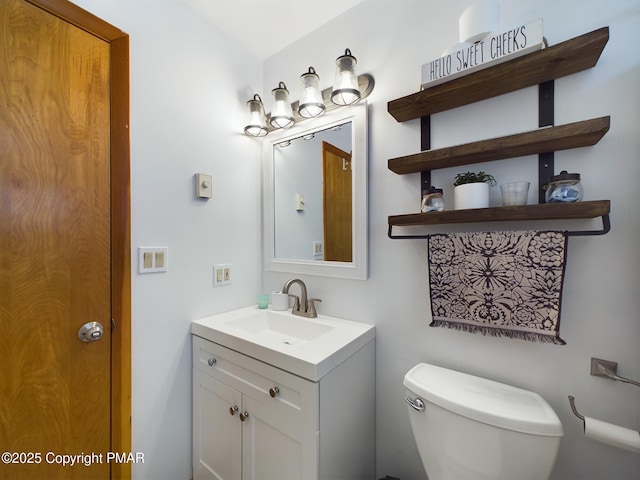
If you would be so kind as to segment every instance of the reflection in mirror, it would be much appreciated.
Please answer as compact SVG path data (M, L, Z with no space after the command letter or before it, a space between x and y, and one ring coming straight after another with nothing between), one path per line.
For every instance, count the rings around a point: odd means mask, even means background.
M275 257L279 258L352 262L352 234L351 135L351 121L295 138L275 144L273 150L274 190Z
M360 105L337 110L316 119L300 124L286 132L279 131L271 135L265 147L265 215L264 232L266 268L270 270L365 279L367 275L366 242L366 173L367 169L366 140L366 102Z

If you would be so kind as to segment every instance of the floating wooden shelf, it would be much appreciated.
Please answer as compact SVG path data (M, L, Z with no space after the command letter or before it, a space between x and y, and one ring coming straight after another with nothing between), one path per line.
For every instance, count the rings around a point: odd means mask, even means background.
M412 155L388 159L388 168L398 174L405 174L456 166L478 163L493 160L511 158L594 145L606 134L610 126L610 117L606 116L589 120L577 122L559 126L547 127L528 132L435 150L429 150Z
M605 27L544 49L450 81L401 98L388 102L388 111L398 122L402 122L426 116L549 81L591 68L596 64L609 38L609 27Z
M553 124L553 80L594 67L609 39L609 27L605 27L559 44L450 81L388 103L388 112L400 122L420 118L428 118L432 114L531 86L545 84L540 90L539 121ZM388 168L398 174L423 172L423 178L430 170L535 154L539 154L539 180L543 178L542 166L553 170L553 151L595 145L610 129L610 116L587 120L558 126L541 127L537 130L430 151L423 125L422 152L388 160ZM558 203L407 214L388 216L389 238L423 238L429 235L392 235L392 227L402 227L467 223L602 218L602 230L568 232L572 235L604 235L610 230L610 200L570 203ZM422 192L426 181L421 179ZM425 122L428 134L429 122Z
M449 211L394 215L388 217L388 225L395 226L439 225L443 224L503 221L572 219L585 219L601 217L610 214L610 200L600 200L598 201L590 201L570 203L557 203L517 206L499 207Z

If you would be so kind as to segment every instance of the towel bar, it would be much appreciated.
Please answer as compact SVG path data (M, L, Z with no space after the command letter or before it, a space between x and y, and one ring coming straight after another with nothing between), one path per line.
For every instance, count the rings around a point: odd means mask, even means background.
M609 213L601 216L603 228L599 230L567 231L567 236L592 236L605 235L610 231L611 227ZM388 224L388 237L391 239L425 239L429 238L431 234L405 235L394 235L392 232L394 224Z
M591 367L590 374L594 376L599 376L626 383L640 387L640 382L636 381L617 375L617 363L591 357Z
M569 231L568 234L570 236L580 236L601 235L605 235L610 231L611 227L610 221L609 214L606 214L601 217L602 219L603 228L600 230L573 231Z

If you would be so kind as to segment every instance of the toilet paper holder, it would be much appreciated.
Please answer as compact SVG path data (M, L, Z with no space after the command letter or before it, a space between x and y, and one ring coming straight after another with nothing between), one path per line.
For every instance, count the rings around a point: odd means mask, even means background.
M582 422L584 428L585 421L585 417L579 413L575 405L575 397L570 395L568 397L571 409L574 415L579 418Z
M640 431L627 428L582 415L578 411L575 405L575 397L571 395L568 396L570 406L574 415L582 421L583 430L586 437L612 446L640 454ZM591 358L591 375L600 376L630 384L640 386L640 383L617 375L617 363L599 359Z
M591 357L591 365L590 374L593 376L601 376L613 380L634 385L640 387L640 382L639 382L617 375L617 362L616 362ZM575 405L575 397L569 395L568 397L571 409L574 415L582 421L584 427L585 421L585 417L579 413Z
M569 401L573 414L582 421L584 434L587 438L619 448L640 454L640 433L639 431L623 427L592 418L581 415L578 411L575 405L575 397L568 395Z

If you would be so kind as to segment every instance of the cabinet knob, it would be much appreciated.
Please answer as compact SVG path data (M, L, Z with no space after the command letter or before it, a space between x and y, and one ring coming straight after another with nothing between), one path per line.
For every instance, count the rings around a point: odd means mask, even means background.
M234 406L229 408L229 411L232 416L236 414L234 413L237 413L239 409L238 406Z
M217 363L217 359L215 358L209 358L208 360L208 364L211 368L212 367Z
M277 386L269 389L269 393L272 398L275 398L280 392L279 388Z
M248 419L249 415L249 413L245 411L246 412L240 413L239 417L242 422L243 422Z

